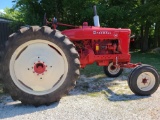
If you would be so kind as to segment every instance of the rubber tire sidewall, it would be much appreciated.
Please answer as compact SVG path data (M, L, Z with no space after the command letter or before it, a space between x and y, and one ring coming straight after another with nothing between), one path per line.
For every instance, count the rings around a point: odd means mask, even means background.
M75 56L70 52L71 47L66 45L66 43L62 40L56 36L51 33L50 35L47 31L39 30L35 32L34 32L31 30L27 30L27 31L21 34L19 32L19 35L15 37L14 41L9 41L11 42L9 46L13 46L9 48L5 58L4 63L5 68L7 68L8 69L4 70L4 74L5 78L4 77L5 82L4 82L6 87L9 91L11 95L11 96L16 98L24 103L36 105L46 104L51 103L57 101L63 96L68 93L68 91L76 84L74 84L78 77L78 73L77 75L75 72L79 66L75 66L74 62L76 57L72 57ZM16 86L11 77L10 74L9 68L10 62L12 55L19 46L31 40L35 40L38 39L45 40L55 44L63 51L66 56L68 63L68 72L65 80L63 84L57 89L51 93L44 95L37 96L35 95L29 94L23 91ZM65 41L69 41L68 39ZM53 30L52 32L54 32Z
M132 72L132 73L129 78L129 82L128 83L131 90L133 92L137 95L143 96L147 96L152 94L158 89L159 85L159 76L157 72L153 67L147 66L141 66L137 68L133 71ZM151 90L147 91L143 91L138 88L137 83L137 79L140 74L144 72L150 72L154 75L155 79L155 84L153 88Z
M154 67L152 66L147 64L144 64L140 65L134 68L130 73L127 81L129 87L131 83L130 84L132 74L138 69L141 67L145 66L145 67L149 66L150 67ZM130 86L130 88L132 92L132 88Z
M111 74L108 70L108 66L104 66L103 68L104 72L106 75L106 76L111 77L117 77L122 74L123 70L123 68L120 68L119 72L116 74Z

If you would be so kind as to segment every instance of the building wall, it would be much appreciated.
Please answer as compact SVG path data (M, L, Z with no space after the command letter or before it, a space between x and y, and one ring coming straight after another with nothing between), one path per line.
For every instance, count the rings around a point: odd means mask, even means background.
M8 40L8 36L12 33L12 31L9 25L9 23L12 21L9 20L0 18L0 61L3 56L5 46L5 42Z
M8 37L12 32L11 27L10 29L9 23L13 21L7 19L1 18L0 19L0 68L2 68L2 60L4 56L5 43L8 39ZM2 73L0 69L0 82L2 78Z
M11 22L11 20L3 18L0 18L0 22Z

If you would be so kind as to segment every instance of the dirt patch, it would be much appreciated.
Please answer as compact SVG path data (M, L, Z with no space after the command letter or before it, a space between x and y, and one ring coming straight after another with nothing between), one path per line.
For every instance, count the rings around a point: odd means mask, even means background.
M88 95L92 97L96 97L100 95L105 95L108 100L115 101L121 99L126 100L130 99L131 96L129 95L133 94L129 88L127 83L128 77L131 71L130 69L125 69L122 75L116 78L110 78L103 74L96 75L91 77L86 77L85 75L81 75L78 81L76 87L69 93L72 94L84 94Z

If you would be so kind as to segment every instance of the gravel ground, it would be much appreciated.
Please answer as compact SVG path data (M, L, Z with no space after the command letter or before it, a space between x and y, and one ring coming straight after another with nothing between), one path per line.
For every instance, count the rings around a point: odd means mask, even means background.
M116 79L111 78L107 78L103 75L99 75L88 78L82 75L79 80L76 87L72 90L68 96L62 98L60 101L49 106L44 106L36 107L28 105L27 106L22 104L18 101L13 101L9 96L5 95L0 97L0 119L13 120L36 120L34 119L41 120L160 120L160 109L159 105L160 95L160 87L151 97L144 97L136 96L129 90L126 80L128 76L124 74Z

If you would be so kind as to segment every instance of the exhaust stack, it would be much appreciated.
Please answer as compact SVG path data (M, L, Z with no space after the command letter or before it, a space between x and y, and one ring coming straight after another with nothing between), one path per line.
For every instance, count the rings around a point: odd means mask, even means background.
M94 22L94 26L99 27L100 27L99 18L99 16L97 14L96 5L93 6L94 12L94 17L93 18Z

